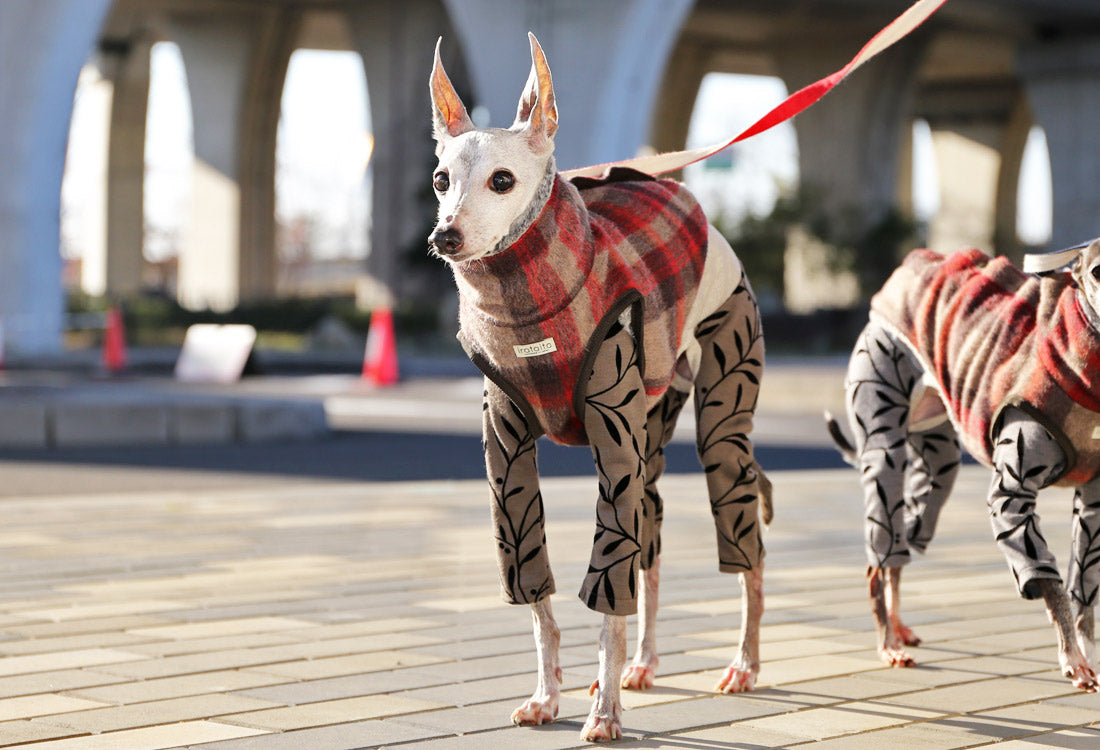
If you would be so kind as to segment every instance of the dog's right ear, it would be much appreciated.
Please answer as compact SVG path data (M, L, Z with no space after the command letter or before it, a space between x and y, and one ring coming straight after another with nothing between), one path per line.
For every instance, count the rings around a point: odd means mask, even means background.
M433 107L433 130L435 139L438 143L437 154L447 140L475 129L465 107L453 86L442 65L440 51L442 36L437 41L432 73L430 79L430 88Z

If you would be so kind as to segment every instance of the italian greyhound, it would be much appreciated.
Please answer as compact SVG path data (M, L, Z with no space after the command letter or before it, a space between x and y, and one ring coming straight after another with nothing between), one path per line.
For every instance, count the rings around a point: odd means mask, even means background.
M659 659L655 639L662 502L655 485L665 465L663 452L687 396L694 391L699 447L716 525L721 571L739 573L743 594L741 645L715 688L726 693L752 690L759 671L759 628L763 604L761 527L771 519L770 484L756 463L749 437L763 362L763 341L756 301L737 257L681 184L622 169L599 180L566 180L557 170L553 151L558 115L550 70L538 41L529 34L532 68L510 128L476 128L443 68L437 46L430 84L437 163L432 182L440 206L429 248L453 270L460 297L460 340L486 375L483 412L484 444L502 589L506 602L531 605L538 663L535 693L511 714L516 725L539 725L557 718L561 678L558 655L560 639L549 596L555 591L547 556L534 441L543 434L560 443L591 446L598 474L597 527L591 561L579 594L588 607L603 614L597 678L589 691L596 696L580 736L592 742L621 737L620 688L651 688ZM640 613L639 642L634 658L626 664L626 614Z
M860 470L864 494L867 577L880 657L898 668L915 664L905 647L920 644L920 638L904 624L900 612L900 577L912 550L923 552L933 537L939 513L951 490L959 466L961 438L969 453L994 472L987 500L993 532L1023 599L1042 599L1057 633L1059 666L1076 687L1092 692L1098 689L1092 617L1100 579L1100 374L1100 240L1082 247L1071 267L1042 277L1021 273L1003 258L992 259L973 249L946 256L920 250L912 252L872 300L870 320L853 350L846 381L848 415L854 446L827 412L828 427L846 460ZM1035 500L1040 489L1052 485L1075 487L1072 552L1066 584L1040 530Z

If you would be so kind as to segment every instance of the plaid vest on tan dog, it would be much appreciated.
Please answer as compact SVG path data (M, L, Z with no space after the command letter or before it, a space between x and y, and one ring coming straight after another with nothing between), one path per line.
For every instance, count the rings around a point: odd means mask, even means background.
M632 332L642 343L642 371L649 405L656 403L672 379L686 316L694 300L705 259L708 230L706 219L696 200L681 184L619 169L604 180L578 179L574 185L557 175L551 196L537 220L512 247L491 257L453 265L460 289L460 339L472 361L524 411L535 434L540 429L555 442L574 445L588 444L583 425L584 391L595 350L619 315L633 305Z
M946 257L924 249L911 252L871 302L872 313L906 339L928 372L933 374L967 450L984 464L991 465L992 443L1002 410L1014 405L1036 419L1062 445L1069 468L1055 483L1075 487L1100 475L1100 335L1081 310L1077 284L1068 272L1041 278L1022 273L1002 257L992 258L977 250L961 251Z

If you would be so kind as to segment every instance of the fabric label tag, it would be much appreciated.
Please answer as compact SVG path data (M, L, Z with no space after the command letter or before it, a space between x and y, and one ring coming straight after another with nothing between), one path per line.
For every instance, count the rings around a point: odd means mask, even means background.
M1096 440L1100 440L1100 427L1095 427L1092 433L1092 439Z
M549 354L557 351L556 343L552 337L538 342L522 345L515 345L513 347L517 357L523 358L534 357Z

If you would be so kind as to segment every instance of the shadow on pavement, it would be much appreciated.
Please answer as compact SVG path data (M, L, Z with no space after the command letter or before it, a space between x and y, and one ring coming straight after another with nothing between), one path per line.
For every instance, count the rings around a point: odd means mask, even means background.
M0 465L26 464L93 466L118 469L161 469L316 478L339 480L408 481L485 478L480 437L454 434L411 434L406 432L336 431L329 438L313 441L219 445L58 449L46 450L0 449ZM767 470L840 468L844 466L837 452L831 448L763 445L756 446L757 461ZM546 476L582 476L595 474L589 448L559 446L541 438L538 444L539 471ZM668 473L686 473L702 471L692 444L672 443L666 450Z

